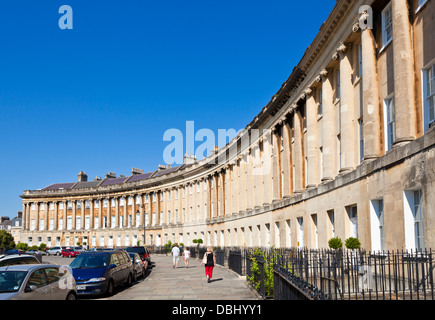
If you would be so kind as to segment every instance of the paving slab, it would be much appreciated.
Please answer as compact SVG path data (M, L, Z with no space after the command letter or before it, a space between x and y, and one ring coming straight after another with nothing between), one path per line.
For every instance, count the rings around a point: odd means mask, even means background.
M210 283L207 283L204 267L201 267L200 259L192 259L188 268L184 268L184 263L181 259L177 268L173 268L171 255L152 255L153 265L151 270L145 278L137 282L131 287L116 293L114 296L100 299L107 300L215 300L260 300L259 295L249 287L245 277L241 277L227 268L217 265L213 271L213 276Z

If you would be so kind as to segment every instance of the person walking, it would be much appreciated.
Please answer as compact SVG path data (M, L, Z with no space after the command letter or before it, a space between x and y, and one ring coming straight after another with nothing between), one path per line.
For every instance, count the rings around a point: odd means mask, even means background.
M189 267L190 255L191 257L190 251L188 247L187 246L184 250L183 254L184 256L185 268L188 268Z
M173 268L179 267L178 266L180 252L180 250L177 244L176 243L172 249L171 253L173 257Z
M212 276L213 272L213 269L216 263L216 259L212 248L210 247L208 247L206 252L203 257L201 265L205 265L205 273L207 278L207 282L210 283L211 281Z

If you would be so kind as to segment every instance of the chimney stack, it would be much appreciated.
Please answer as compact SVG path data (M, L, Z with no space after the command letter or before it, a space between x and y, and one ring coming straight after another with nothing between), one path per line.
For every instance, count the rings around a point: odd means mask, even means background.
M87 174L85 172L81 171L80 172L78 175L78 182L87 182Z
M143 170L141 169L136 168L132 168L131 175L136 175L143 174Z
M193 154L191 155L187 153L186 153L184 157L184 164L195 164L197 160Z
M110 172L104 176L106 177L104 178L116 178L116 173Z

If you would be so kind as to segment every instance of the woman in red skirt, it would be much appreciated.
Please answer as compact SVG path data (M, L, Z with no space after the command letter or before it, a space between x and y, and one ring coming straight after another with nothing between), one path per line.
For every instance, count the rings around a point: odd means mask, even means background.
M205 273L207 278L207 282L209 283L212 277L213 269L216 263L216 259L214 254L213 253L213 249L210 247L208 247L206 252L203 257L201 265L205 265Z

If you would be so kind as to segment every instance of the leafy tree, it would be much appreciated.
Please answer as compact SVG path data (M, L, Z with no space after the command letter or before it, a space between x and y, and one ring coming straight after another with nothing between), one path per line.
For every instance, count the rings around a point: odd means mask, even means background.
M23 243L20 242L16 245L16 249L24 251L28 251L29 249L29 247L27 243Z
M0 251L4 251L15 248L16 244L15 244L13 236L8 232L5 230L0 230Z

